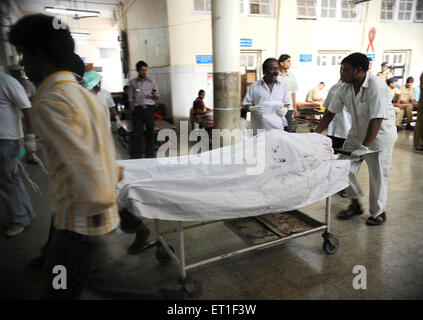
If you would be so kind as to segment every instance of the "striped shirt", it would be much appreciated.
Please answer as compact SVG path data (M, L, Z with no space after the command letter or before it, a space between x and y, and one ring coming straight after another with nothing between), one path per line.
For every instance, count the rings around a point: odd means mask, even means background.
M156 102L152 94L152 91L155 90L159 93L157 85L155 81L149 77L144 80L142 80L138 77L133 79L129 83L129 102L134 102L134 106L147 105L155 105Z
M50 178L53 200L56 207L54 217L55 228L60 230L64 229L85 235L99 235L107 233L115 229L119 223L119 217L117 211L117 189L118 171L115 159L115 151L113 139L108 124L107 111L97 98L78 84L71 72L62 71L51 74L43 81L36 93L33 107L36 133L42 138L44 155Z
M278 79L283 82L286 86L288 91L290 102L290 106L289 104L288 110L292 110L294 109L292 97L292 93L296 93L298 91L298 87L297 82L295 77L291 72L287 71L288 72L284 75L281 73L279 73Z

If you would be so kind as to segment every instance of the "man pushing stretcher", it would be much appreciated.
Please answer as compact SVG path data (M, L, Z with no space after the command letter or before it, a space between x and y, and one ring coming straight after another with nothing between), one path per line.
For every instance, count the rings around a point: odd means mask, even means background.
M345 58L342 62L340 71L341 79L344 83L338 89L316 130L317 134L326 129L336 113L342 112L345 105L352 117L352 126L348 134L343 150L352 152L352 157L357 158L364 157L369 169L370 191L369 197L371 217L367 221L368 225L374 226L383 224L387 220L385 211L387 200L388 174L392 157L393 148L397 137L395 122L395 112L391 102L389 90L383 80L368 73L369 61L365 54L353 53ZM350 185L345 192L353 200L348 209L339 213L337 218L346 220L363 213L359 200L363 196L359 187L357 177L362 161L351 163L350 174Z

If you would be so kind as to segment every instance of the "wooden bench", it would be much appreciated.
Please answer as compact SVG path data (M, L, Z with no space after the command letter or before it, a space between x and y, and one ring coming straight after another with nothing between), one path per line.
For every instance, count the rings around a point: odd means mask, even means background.
M118 130L118 138L122 145L129 150L129 146L132 130L133 132L132 121L130 120L121 120L122 127ZM155 149L157 149L165 142L157 141L157 136L160 130L165 129L171 129L175 130L176 128L174 125L163 119L155 118L154 121L154 126L153 133L155 145Z

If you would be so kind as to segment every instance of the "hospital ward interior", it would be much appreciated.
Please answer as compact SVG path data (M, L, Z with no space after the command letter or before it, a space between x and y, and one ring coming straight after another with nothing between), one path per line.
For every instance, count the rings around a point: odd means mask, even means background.
M97 0L5 0L0 5L0 300L226 300L394 300L423 300L423 84L423 0Z

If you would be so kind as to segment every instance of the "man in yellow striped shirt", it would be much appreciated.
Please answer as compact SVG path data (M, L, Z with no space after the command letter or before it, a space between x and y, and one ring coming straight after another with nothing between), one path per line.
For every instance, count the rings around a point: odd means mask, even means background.
M53 17L39 14L24 17L11 28L10 41L22 55L22 63L29 78L38 85L33 107L36 131L42 140L45 160L48 168L56 212L54 216L54 234L52 242L48 249L43 272L43 284L42 297L48 299L77 299L86 286L103 294L135 299L184 299L184 290L153 290L141 282L119 276L115 277L113 270L104 268L104 264L109 261L106 245L112 231L119 225L119 216L117 210L117 193L118 171L115 159L115 152L113 139L109 129L107 113L104 107L98 99L79 85L71 71L77 57L74 53L74 42L67 28L54 28ZM61 265L67 269L67 289L61 290L54 287L55 267Z

